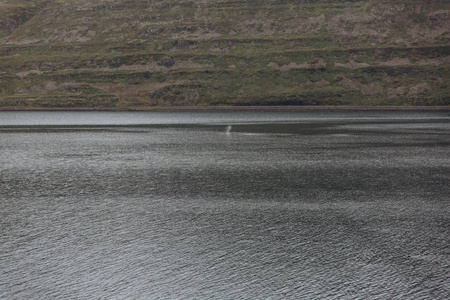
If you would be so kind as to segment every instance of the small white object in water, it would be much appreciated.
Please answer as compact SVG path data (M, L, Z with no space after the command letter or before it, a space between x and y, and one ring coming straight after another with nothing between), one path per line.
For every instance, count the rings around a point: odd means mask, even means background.
M233 126L229 125L226 127L226 132L225 130L226 134L230 134L232 127Z

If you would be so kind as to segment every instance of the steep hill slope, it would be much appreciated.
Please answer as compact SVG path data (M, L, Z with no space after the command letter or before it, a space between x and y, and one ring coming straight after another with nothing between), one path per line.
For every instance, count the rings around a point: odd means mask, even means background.
M139 108L174 105L449 105L450 27L450 1L402 0L389 1L373 0L362 1L328 0L95 0L38 0L34 1L0 0L0 107L120 107Z

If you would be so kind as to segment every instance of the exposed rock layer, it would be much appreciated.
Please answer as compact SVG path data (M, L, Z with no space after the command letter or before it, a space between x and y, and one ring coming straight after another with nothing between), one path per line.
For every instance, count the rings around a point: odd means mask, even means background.
M4 0L0 2L0 107L130 107L207 105L449 105L450 23L450 5L449 1L402 0L339 1L327 0L301 1L257 0L248 1L213 0L125 0L100 0L96 1L76 0L38 1Z

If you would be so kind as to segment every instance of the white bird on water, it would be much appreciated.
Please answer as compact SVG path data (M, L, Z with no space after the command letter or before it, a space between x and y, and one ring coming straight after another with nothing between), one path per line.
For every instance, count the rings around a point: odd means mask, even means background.
M228 136L231 132L232 128L232 127L233 126L229 125L227 126L225 131Z

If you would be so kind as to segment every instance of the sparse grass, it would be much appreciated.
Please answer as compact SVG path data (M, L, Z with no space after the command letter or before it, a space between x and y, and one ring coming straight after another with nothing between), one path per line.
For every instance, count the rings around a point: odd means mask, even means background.
M334 1L328 0L297 2L280 0L160 1L117 0L35 1L6 0L0 3L0 106L49 107L89 107L142 107L166 105L300 105L304 104L315 105L448 105L449 86L448 35L448 21L441 11L450 11L450 4L444 1L400 0L388 2L380 0L354 1ZM99 88L101 83L111 85L110 90ZM51 84L61 88L50 89ZM429 30L430 36L423 36Z

